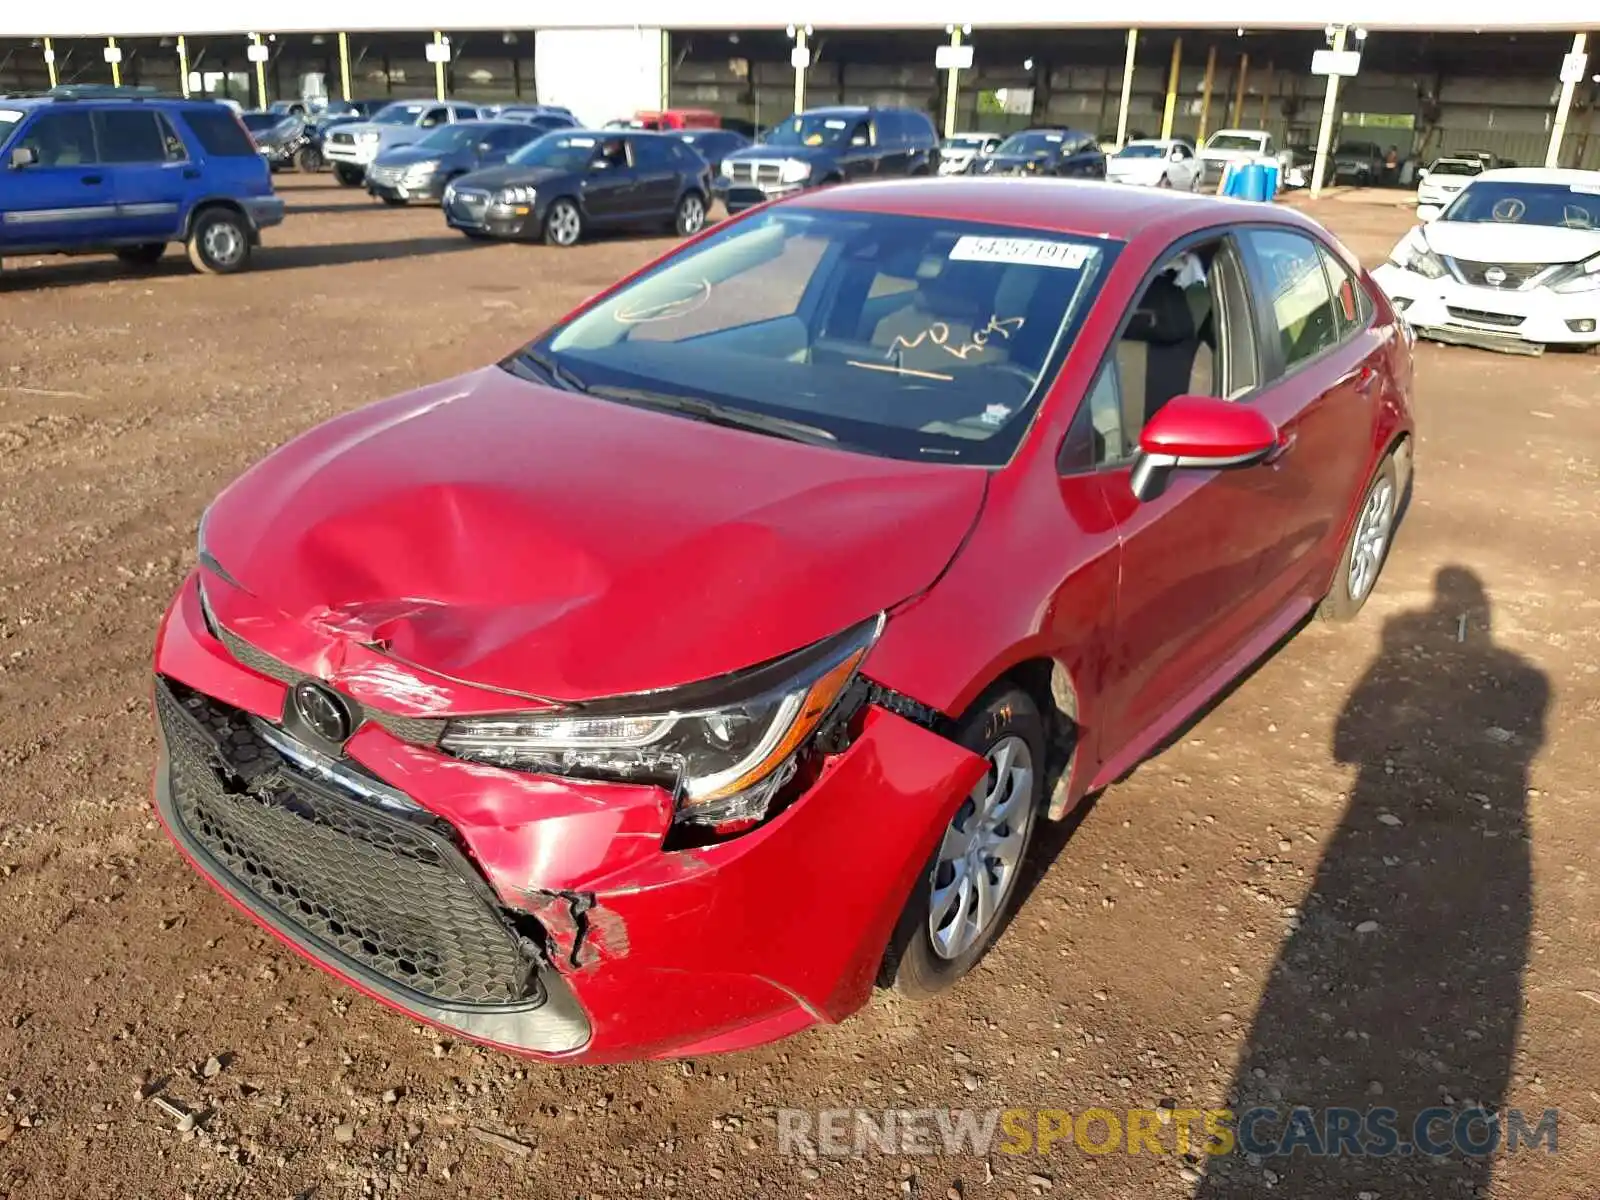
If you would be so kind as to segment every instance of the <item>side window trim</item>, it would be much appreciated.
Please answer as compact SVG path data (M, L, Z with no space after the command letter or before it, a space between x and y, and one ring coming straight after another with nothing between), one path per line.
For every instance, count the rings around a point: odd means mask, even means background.
M1256 329L1262 328L1259 303L1260 288L1255 284L1253 257L1235 236L1239 226L1218 225L1191 232L1171 243L1155 256L1130 293L1131 298L1088 378L1086 386L1056 452L1057 468L1063 476L1125 469L1128 459L1104 463L1093 463L1083 468L1061 471L1061 458L1075 426L1089 406L1091 398L1109 364L1115 369L1117 348L1132 319L1140 300L1154 278L1173 257L1195 246L1215 242L1231 248L1242 267L1242 282L1251 301L1251 311ZM1262 339L1257 335L1258 369L1256 386L1233 398L1233 402L1247 402L1275 380L1268 372L1269 362L1259 351Z

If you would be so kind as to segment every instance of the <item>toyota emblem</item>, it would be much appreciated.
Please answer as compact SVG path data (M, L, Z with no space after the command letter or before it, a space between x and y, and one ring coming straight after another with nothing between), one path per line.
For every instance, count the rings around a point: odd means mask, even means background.
M1507 273L1501 266L1489 266L1484 273L1484 280L1492 286L1498 287L1503 285L1507 279Z
M350 710L337 694L320 684L310 681L302 681L293 688L293 702L296 713L309 731L331 744L341 744L350 735L352 722Z

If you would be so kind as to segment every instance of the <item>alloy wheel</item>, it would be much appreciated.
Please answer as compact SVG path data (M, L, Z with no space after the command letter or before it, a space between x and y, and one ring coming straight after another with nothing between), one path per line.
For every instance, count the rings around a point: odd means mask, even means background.
M558 201L551 210L547 224L547 231L550 238L555 244L565 247L573 245L578 239L581 229L581 221L578 211L569 201Z
M986 753L990 770L966 798L945 832L931 879L928 930L934 952L943 959L957 958L977 944L998 920L1013 889L1034 816L1034 761L1027 741L1010 734L998 740Z
M1392 527L1394 511L1394 486L1388 478L1382 478L1377 481L1364 504L1353 535L1348 578L1348 593L1353 600L1362 600L1373 586L1382 564Z

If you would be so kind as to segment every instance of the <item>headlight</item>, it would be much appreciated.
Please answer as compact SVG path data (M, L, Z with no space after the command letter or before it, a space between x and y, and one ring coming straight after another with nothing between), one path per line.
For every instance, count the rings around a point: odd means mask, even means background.
M465 759L539 773L659 784L675 791L678 820L711 824L762 817L772 797L795 774L797 754L840 698L882 627L881 615L838 636L750 671L668 692L590 704L554 714L525 713L451 720L439 744L444 751Z
M376 143L381 140L381 134L377 131L370 130L360 132L357 136L357 140L363 143Z
M1600 254L1590 259L1569 268L1560 277L1561 281L1552 284L1550 290L1562 294L1573 294L1600 291Z
M536 188L529 186L517 185L501 189L496 196L497 203L507 206L514 205L532 204L536 196Z
M1440 279L1448 273L1441 258L1428 247L1419 229L1413 229L1396 247L1391 256L1391 262L1402 268L1420 274L1429 279Z
M720 164L719 168L720 174L726 177L731 177L733 173L733 160L723 160Z
M780 168L780 182L786 184L799 183L809 178L812 172L812 167L810 163L802 160L789 159L784 161Z
M428 179L440 169L440 163L436 161L427 161L413 164L407 168L404 174L406 179Z

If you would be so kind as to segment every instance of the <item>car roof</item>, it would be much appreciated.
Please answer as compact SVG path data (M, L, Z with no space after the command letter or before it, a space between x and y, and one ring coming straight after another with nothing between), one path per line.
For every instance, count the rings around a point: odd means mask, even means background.
M1127 144L1128 146L1139 145L1164 146L1185 145L1189 144L1186 139L1178 138L1143 138L1130 140Z
M1161 189L1128 189L1097 181L953 176L940 179L882 180L815 191L789 202L810 208L873 212L970 221L1091 237L1130 241L1140 234L1167 241L1187 231L1223 224L1267 222L1311 230L1319 227L1292 208Z
M1521 167L1487 169L1476 177L1477 181L1579 185L1589 188L1600 188L1600 171L1566 168Z
M1563 185L1591 189L1600 188L1600 171L1566 168L1524 167L1502 167L1484 170L1475 179L1503 182Z

